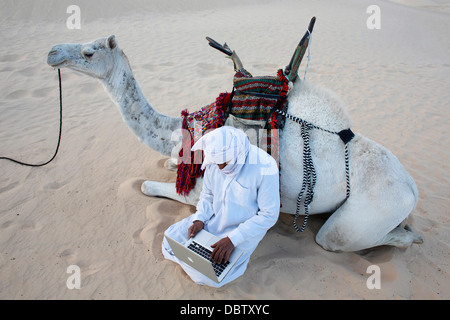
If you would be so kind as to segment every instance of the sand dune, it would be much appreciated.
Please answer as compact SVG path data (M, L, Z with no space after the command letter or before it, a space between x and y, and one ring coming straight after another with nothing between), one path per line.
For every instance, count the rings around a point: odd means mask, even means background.
M196 286L178 266L165 260L160 251L163 232L168 226L194 212L194 208L166 199L144 197L139 191L143 180L175 181L175 173L165 170L166 158L142 145L124 124L117 109L97 81L70 70L62 70L64 97L63 143L56 160L44 168L32 169L4 161L0 161L0 299L404 299L450 299L449 149L450 53L449 12L446 2L421 0L404 7L401 2L375 1L218 1L77 1L81 11L81 30L69 30L66 25L68 1L19 1L5 0L1 2L0 32L3 43L0 53L0 154L35 163L47 161L55 149L58 132L58 93L57 72L46 65L47 53L53 45L66 42L84 42L114 34L130 60L135 75L153 106L168 115L177 116L185 108L193 111L213 101L220 92L231 91L233 64L206 44L205 35L227 43L238 52L247 69L254 74L269 75L286 66L312 15L317 17L312 43L312 58L306 79L333 90L345 101L356 131L386 146L397 156L416 181L420 194L418 206L407 222L426 239L424 243L404 250L382 247L362 253L333 253L325 251L315 243L314 237L323 222L323 217L312 217L305 234L297 234L291 224L292 217L284 214L258 247L244 276L219 290ZM369 30L366 25L368 6L375 3L381 8L381 30ZM381 289L369 290L366 285L369 265L378 265L381 270ZM70 264L81 268L81 290L69 290L66 284Z

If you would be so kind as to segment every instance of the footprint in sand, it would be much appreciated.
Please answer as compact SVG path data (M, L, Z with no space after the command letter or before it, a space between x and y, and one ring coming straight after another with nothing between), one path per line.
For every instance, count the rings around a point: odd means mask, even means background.
M158 65L150 64L146 64L142 66L143 69L147 71L154 72L158 72L162 70L162 67Z
M41 229L41 225L37 222L33 221L21 221L17 222L9 220L5 222L1 225L1 229L7 230L7 229L16 227L15 228L16 230L31 231L38 231Z
M41 226L39 222L31 221L23 221L20 225L20 227L18 227L22 230L29 231L37 231L41 229Z
M143 200L145 200L148 198L141 191L141 186L142 184L145 180L142 178L131 178L120 184L120 185L117 192L117 196L121 199L125 199L126 200L137 204L141 204Z
M15 188L19 185L19 182L14 182L2 188L0 188L0 194L6 192L7 192L14 189Z
M8 55L4 55L0 57L0 62L15 62L20 60L23 56L24 55L10 54Z
M30 96L29 95L29 91L25 90L17 90L8 94L5 98L9 100L14 100L22 98Z
M81 262L77 263L74 263L79 266L83 276L86 281L86 277L94 274L100 271L102 267L103 266L93 265L86 265L85 263Z
M10 66L8 66L0 70L0 72L10 72L14 70L14 68Z
M86 151L86 150L90 150L94 147L96 142L97 142L97 137L95 136L90 136L90 137L86 139L86 145L83 150Z
M32 92L32 97L37 98L46 98L54 95L55 91L55 88L53 87L47 87L45 88L37 89Z
M171 200L162 199L147 207L147 221L145 227L136 231L133 236L134 240L136 244L146 244L153 256L160 257L161 251L161 247L164 231L175 222L179 221L192 213L192 209L189 207Z
M176 79L174 77L168 76L161 76L160 78L159 76L159 80L160 80L164 82L174 82Z
M80 85L80 89L83 93L84 94L90 94L95 93L98 89L98 88L97 84L95 84L88 82L90 83L83 83Z
M133 237L133 242L136 244L143 244L142 238L141 237L141 233L142 233L144 229L142 228L134 232Z
M170 76L169 68L170 68L176 65L175 64L170 62L166 62L168 63L157 64L153 64L149 63L150 64L144 64L142 67L143 69L152 73L157 73L162 72L162 73L158 79L164 82L172 82L176 81L176 77Z
M20 70L18 72L20 75L28 77L34 76L38 74L38 70L37 66L30 66L32 67L27 67Z
M77 256L76 252L75 252L71 249L66 249L59 254L59 258L65 259L64 260L67 265L70 265L75 264L75 263Z
M92 275L96 273L102 269L101 265L94 264L90 264L82 261L78 256L77 252L72 250L73 249L66 249L59 254L59 258L63 258L68 267L70 265L75 265L79 267L81 271L83 277L85 280L85 277Z
M159 66L164 67L174 67L176 64L172 62L165 62L160 64L159 65Z
M60 189L66 185L67 183L67 181L54 181L47 184L42 188L45 190L56 190Z
M1 226L2 229L7 229L13 225L15 223L12 221L8 221L4 222Z
M208 77L217 76L217 74L226 74L230 72L230 68L219 67L213 64L207 63L198 63L196 69L199 75L203 77Z

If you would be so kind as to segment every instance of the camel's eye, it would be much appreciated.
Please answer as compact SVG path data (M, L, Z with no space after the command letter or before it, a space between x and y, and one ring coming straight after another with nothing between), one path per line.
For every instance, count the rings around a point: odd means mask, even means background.
M84 54L85 58L91 58L95 55L94 54L93 52L87 52L85 53Z

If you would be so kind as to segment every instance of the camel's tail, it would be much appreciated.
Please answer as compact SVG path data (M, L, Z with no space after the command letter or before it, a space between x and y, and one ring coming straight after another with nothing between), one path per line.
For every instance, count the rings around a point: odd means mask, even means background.
M415 209L418 203L419 199L419 192L417 186L415 182L411 176L410 180L411 179L410 187L411 187L415 200L415 202L413 208L412 207L411 212Z

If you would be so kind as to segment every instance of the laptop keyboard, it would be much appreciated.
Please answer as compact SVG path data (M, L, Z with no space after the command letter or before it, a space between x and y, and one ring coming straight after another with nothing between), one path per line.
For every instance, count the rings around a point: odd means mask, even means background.
M228 266L229 262L224 263L220 264L217 264L212 261L211 258L212 251L211 251L198 243L192 240L191 244L189 244L188 248L210 261L212 263L216 276L219 277L227 266Z

